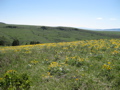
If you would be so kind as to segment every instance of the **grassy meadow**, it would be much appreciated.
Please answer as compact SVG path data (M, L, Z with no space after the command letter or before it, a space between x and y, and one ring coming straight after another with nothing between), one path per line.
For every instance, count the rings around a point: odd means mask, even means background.
M28 45L14 46L4 47L0 47L0 82L5 82L5 74L7 73L16 72L19 74L26 73L29 77L31 82L30 85L30 89L28 90L119 90L120 88L120 40L118 39L102 39L98 40L90 40L76 41L70 42L50 43L44 44ZM14 89L10 89L8 90L12 90ZM11 78L8 79L11 80ZM12 84L7 84L10 85Z

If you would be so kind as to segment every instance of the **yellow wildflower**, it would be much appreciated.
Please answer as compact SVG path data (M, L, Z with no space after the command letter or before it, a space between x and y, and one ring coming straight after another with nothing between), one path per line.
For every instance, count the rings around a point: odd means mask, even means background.
M16 70L8 70L6 73L16 72Z
M50 76L50 72L48 72L49 77Z
M103 69L107 69L108 70L113 69L109 66L111 65L108 65L104 64L103 67Z
M0 78L0 80L3 80L3 78Z
M108 62L108 64L111 64L111 62Z
M51 67L55 67L59 66L57 62L53 62L48 66Z
M37 64L39 62L35 60L31 61L30 62L30 63L35 64Z
M80 79L76 78L75 81L76 79L76 81Z

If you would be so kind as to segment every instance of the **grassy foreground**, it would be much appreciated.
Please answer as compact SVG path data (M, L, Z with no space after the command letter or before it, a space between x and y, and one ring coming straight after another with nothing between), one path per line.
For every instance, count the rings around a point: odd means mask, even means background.
M32 45L28 45L12 47L13 46L7 47L0 47L0 80L4 80L4 75L6 72L10 72L10 70L14 70L20 74L22 73L26 73L28 74L30 78L31 84L30 90L119 90L120 86L120 40L116 39L106 40L108 39L102 39L100 40L89 40L73 42L54 43L42 44Z

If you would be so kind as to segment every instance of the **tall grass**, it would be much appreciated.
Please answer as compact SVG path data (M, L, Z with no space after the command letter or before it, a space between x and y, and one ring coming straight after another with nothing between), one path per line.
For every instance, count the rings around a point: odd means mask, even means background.
M30 78L32 83L31 84L30 90L119 90L120 86L120 71L119 73L120 67L120 40L116 39L106 40L108 39L103 39L99 40L90 40L73 42L53 43L44 44L30 45L26 45L10 47L0 47L0 80L4 79L4 73L5 73L9 70L14 70L18 72L19 74L26 73L28 74Z

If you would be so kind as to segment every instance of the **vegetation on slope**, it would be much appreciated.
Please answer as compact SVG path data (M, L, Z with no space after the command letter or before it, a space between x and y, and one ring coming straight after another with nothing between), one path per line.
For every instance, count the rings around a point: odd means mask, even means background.
M109 34L98 32L86 30L74 28L66 27L56 27L40 26L36 26L20 25L13 25L1 23L0 26L0 43L1 43L0 45L12 45L13 41L18 40L20 45L31 44L46 43L63 42L77 41L82 40L86 40L101 39L105 39L120 38L120 36L115 34L116 35Z
M27 73L27 75L29 75L31 83L30 86L30 90L118 90L120 87L120 71L119 73L120 67L120 44L120 40L116 39L112 39L108 40L106 39L103 39L99 40L87 40L74 42L54 43L42 44L32 45L16 46L4 47L0 47L0 83L4 82L5 83L7 81L5 76L7 72L17 71L20 74ZM15 87L16 84L9 84L14 81L9 81L11 82L8 82L8 88Z

